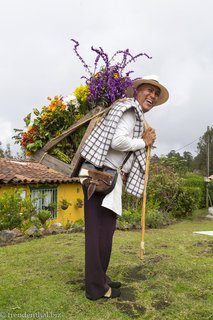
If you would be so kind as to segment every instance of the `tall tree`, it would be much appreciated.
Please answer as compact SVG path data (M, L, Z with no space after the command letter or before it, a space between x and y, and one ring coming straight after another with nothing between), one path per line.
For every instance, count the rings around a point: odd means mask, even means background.
M11 148L9 142L6 146L6 147L5 151L2 147L2 143L0 140L0 158L5 158L3 157L8 158L13 158L12 154L11 153Z
M2 148L2 142L0 140L0 158L3 158L4 156L4 150Z
M6 146L6 150L4 152L4 156L7 158L13 158L11 152L11 148L9 142Z
M197 146L198 153L194 160L193 166L195 170L196 169L200 170L202 174L206 176L208 172L208 170L210 175L213 174L213 125L212 127L208 127L207 130L199 140ZM207 168L209 165L209 170Z
M183 158L185 162L186 166L189 172L190 171L192 170L193 157L191 153L187 151L184 151L183 154Z

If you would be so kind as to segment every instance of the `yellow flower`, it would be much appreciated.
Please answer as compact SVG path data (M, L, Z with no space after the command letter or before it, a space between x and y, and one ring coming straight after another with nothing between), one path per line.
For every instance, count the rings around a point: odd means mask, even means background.
M118 73L114 73L113 75L115 79L119 78L119 74Z
M31 156L33 154L28 150L25 151L26 156Z
M80 102L84 103L86 102L89 95L90 94L89 87L88 85L81 85L75 89L73 93Z
M27 128L27 132L29 132L32 128L32 126L30 126Z
M82 118L83 116L83 114L79 113L75 115L76 120L78 120Z
M48 115L44 114L41 116L41 120L43 121L46 120L47 116Z

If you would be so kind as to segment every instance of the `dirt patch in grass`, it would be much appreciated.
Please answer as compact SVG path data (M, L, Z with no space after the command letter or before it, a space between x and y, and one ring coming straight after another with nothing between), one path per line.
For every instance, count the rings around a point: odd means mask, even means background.
M136 255L135 247L134 247L130 245L122 245L124 246L120 246L120 251L124 254L132 255Z
M135 319L139 318L146 313L146 308L140 305L134 304L136 303L117 303L116 305L117 309L126 315L128 315L130 319Z
M121 288L121 295L118 300L121 301L135 301L135 289L130 287L123 287L125 288Z
M143 265L137 265L133 267L128 270L124 277L124 279L126 282L137 281L146 280L147 278L145 274L144 275L144 270Z
M154 302L152 303L152 307L153 307L157 310L162 310L170 306L171 303L168 301L169 300L163 297L154 297Z
M147 258L146 262L142 263L139 264L129 268L127 272L124 277L124 281L128 283L128 282L137 281L143 281L147 280L147 266L149 266L149 277L150 275L150 265L153 265L159 262L163 259L168 258L168 256L164 254L160 255L156 255L152 257ZM156 275L153 272L152 277Z
M65 283L68 284L74 285L83 284L83 280L81 279L76 279L74 280L69 280Z
M195 246L203 249L202 251L198 252L198 255L208 254L212 254L213 252L213 242L211 239L210 241L207 240L203 241L199 241L193 245Z

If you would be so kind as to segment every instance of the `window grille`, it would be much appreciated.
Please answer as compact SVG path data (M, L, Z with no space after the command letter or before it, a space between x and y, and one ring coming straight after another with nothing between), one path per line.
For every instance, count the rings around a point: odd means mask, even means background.
M31 199L34 203L38 211L43 210L48 210L51 212L52 216L52 218L56 218L57 216L57 207L56 209L57 201L57 189L51 188L37 188L35 189L31 189Z

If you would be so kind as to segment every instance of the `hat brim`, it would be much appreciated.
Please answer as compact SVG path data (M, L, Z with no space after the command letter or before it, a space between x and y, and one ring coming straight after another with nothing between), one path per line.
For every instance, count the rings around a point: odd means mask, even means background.
M156 106L164 103L168 100L169 96L169 93L167 89L162 85L158 82L154 80L146 79L138 79L133 81L133 87L129 87L126 92L127 96L127 97L132 98L134 97L134 89L137 89L140 85L145 84L150 84L155 86L159 88L160 90L160 94L156 104Z

